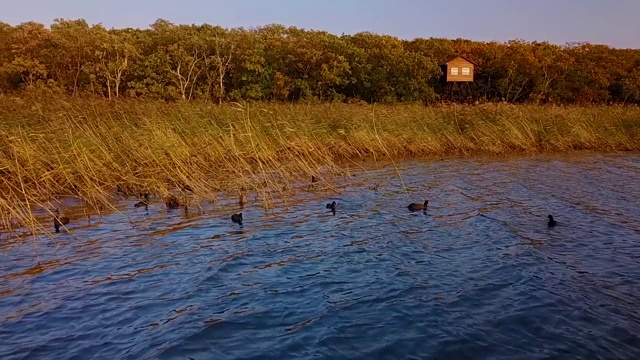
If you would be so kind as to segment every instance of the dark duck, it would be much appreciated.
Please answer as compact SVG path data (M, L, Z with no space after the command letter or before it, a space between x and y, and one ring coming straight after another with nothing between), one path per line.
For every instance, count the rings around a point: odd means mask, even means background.
M424 203L413 203L408 205L408 209L411 211L417 211L424 210L426 211L428 204L428 200L425 200Z
M235 223L237 223L242 224L243 218L242 213L236 213L238 214L234 214L231 216L231 220Z

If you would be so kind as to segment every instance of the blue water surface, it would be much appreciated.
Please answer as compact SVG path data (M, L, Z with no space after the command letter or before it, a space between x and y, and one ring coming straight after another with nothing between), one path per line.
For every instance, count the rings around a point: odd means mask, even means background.
M242 226L229 221L230 214L239 210L232 198L203 213L166 210L159 201L146 210L132 207L135 198L122 205L127 210L87 221L74 219L66 231L38 243L41 265L37 266L33 241L0 240L0 359L407 359L547 359L551 358L640 359L640 183L640 155L633 154L574 154L500 158L472 158L437 161L411 161L351 167L352 175L331 185L316 182L315 188L302 187L288 199L276 199L274 209L266 210L251 195ZM407 204L429 200L428 212L409 212ZM547 214L553 214L560 225L547 228ZM324 206L334 199L339 204L335 215Z

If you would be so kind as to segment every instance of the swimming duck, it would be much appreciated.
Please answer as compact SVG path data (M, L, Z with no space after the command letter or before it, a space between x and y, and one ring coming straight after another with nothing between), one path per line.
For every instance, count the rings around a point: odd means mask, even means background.
M70 220L69 217L64 216L62 217L58 217L58 209L56 209L56 214L54 218L54 228L56 233L59 233L59 229L62 225L66 225L69 224Z
M237 214L232 214L231 219L233 222L241 224L243 220L242 212Z
M118 184L116 188L116 193L117 193L125 197L125 199L128 195L128 192L126 188L127 187L121 186L123 185Z
M331 202L333 203L327 204L326 203L326 208L329 209L331 209L331 213L332 212L334 216L336 213L337 204L336 201Z
M423 204L417 203L413 203L408 205L408 209L412 211L426 210L428 205L428 200L425 200Z
M168 209L176 209L180 207L180 205L179 201L176 196L172 195L168 195L165 199L165 205L166 205Z
M549 219L548 223L548 227L553 227L557 225L557 221L555 220L554 219L552 215L548 215L548 219Z
M141 200L135 204L134 205L136 208L144 206L146 210L147 208L148 210L149 201L149 197L148 193L143 193L145 194L140 194Z

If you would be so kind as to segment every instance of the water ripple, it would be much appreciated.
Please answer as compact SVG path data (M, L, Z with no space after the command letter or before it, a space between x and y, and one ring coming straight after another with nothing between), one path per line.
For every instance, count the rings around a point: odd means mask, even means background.
M356 175L363 186L343 186L300 193L274 210L264 211L251 203L244 211L244 225L233 224L228 218L234 205L186 215L151 205L148 212L130 208L72 228L73 236L61 232L55 244L43 237L39 244L41 264L33 263L33 242L6 242L0 251L0 359L55 358L263 359L268 358L564 358L637 358L640 354L640 280L640 190L636 180L640 157L635 154L585 154L526 157L462 159L430 162L411 161L368 171ZM428 212L408 213L406 203L429 199ZM546 227L546 214L554 214L561 225L551 229ZM333 199L339 203L335 216L323 206Z

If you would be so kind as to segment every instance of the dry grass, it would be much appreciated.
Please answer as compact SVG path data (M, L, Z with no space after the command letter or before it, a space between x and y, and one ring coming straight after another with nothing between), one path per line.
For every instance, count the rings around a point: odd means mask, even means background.
M340 160L360 157L397 158L421 156L527 153L578 150L640 150L640 107L578 107L497 105L425 107L419 104L386 106L334 104L301 105L256 103L252 104L162 103L137 100L112 102L62 99L38 100L0 98L0 217L4 230L26 228L33 232L41 228L33 214L36 208L46 209L52 217L56 199L62 196L72 196L95 208L110 208L118 189L134 196L145 191L162 198L170 193L189 194L192 201L214 200L219 193L237 194L242 189L261 191L284 189L298 181L306 181L323 166L331 174L340 174ZM181 191L188 185L193 191Z

